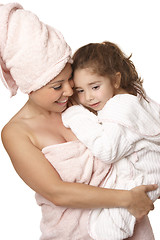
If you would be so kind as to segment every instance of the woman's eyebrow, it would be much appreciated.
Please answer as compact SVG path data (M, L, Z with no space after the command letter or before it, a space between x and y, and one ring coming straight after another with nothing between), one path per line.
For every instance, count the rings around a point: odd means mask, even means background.
M58 80L56 81L52 80L47 84L49 85L54 84L61 83L65 80Z
M59 83L61 83L65 80L59 80L55 81L54 79L50 81L47 85ZM70 80L72 77L72 73L69 78Z

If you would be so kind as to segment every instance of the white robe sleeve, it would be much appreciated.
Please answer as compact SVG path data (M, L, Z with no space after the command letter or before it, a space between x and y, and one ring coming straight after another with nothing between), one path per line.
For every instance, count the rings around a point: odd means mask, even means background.
M114 123L109 122L101 123L98 122L98 117L94 114L82 106L77 105L71 107L65 111L62 115L62 120L64 125L72 130L79 140L90 149L94 156L98 157L100 160L104 161L109 164L119 160L120 159L129 152L132 147L131 144L126 137L126 133L124 127Z

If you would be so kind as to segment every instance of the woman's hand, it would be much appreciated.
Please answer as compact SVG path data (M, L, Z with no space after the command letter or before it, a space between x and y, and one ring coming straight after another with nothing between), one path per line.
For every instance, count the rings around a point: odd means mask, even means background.
M150 199L147 194L147 192L156 190L158 186L155 184L153 185L142 185L134 188L130 190L130 195L131 199L130 206L127 208L130 213L138 220L140 220L146 215L150 212L149 211L154 209L154 207L153 203Z

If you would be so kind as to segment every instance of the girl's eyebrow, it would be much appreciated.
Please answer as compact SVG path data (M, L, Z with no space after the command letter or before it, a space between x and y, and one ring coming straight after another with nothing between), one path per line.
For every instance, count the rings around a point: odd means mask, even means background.
M100 81L92 81L94 82L89 82L88 85L91 85L102 82ZM80 86L78 87L74 87L74 89L82 88Z
M75 90L80 88L82 87L74 87Z
M96 83L100 83L102 81L92 81L94 82L90 82L87 84L91 85Z

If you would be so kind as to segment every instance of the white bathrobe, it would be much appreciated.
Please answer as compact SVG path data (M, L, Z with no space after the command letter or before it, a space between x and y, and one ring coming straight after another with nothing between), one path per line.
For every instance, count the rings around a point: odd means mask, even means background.
M97 116L81 106L75 106L71 107L64 112L62 116L63 123L66 127L70 127L75 134L92 152L96 157L105 162L113 165L112 170L109 177L104 185L105 188L126 189L130 189L138 185L145 184L152 184L156 183L160 186L160 106L149 99L147 101L142 98L127 94L120 94L110 99L101 111L99 111ZM117 208L119 209L104 209L92 210L89 217L88 226L88 230L91 237L97 240L121 240L133 235L135 219L126 209ZM149 193L149 197L154 201L160 196L160 187L157 190Z

